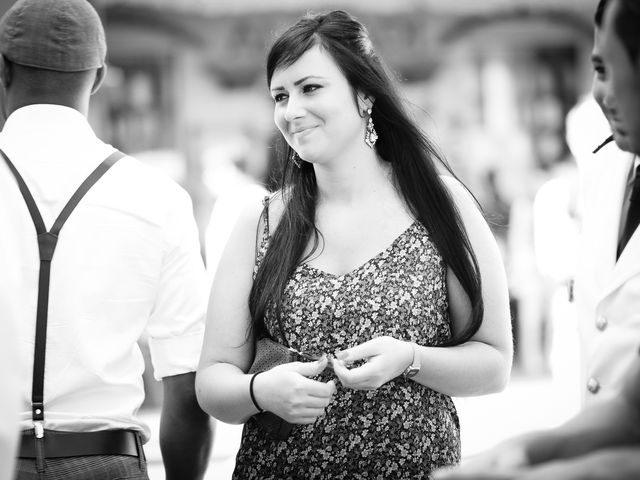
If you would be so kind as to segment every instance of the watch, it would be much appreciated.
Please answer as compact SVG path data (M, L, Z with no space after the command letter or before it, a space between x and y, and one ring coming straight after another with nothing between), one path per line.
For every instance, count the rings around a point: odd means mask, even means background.
M402 374L405 379L411 378L415 376L420 370L421 365L419 355L416 354L416 349L417 345L413 342L410 342L413 354L412 363L406 368Z

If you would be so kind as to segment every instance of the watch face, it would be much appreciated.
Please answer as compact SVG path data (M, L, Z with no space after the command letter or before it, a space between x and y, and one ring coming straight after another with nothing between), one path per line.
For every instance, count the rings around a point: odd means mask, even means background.
M405 378L410 378L415 376L419 371L419 367L418 367L412 365L407 368L404 373Z

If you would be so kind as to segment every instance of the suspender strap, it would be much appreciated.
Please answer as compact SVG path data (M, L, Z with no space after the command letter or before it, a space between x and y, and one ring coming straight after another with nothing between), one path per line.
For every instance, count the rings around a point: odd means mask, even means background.
M45 359L49 292L51 262L57 243L59 233L66 220L83 197L94 184L101 178L108 169L125 155L117 150L101 163L87 178L80 186L67 203L55 221L50 231L46 231L45 225L34 199L20 174L4 152L0 148L0 154L4 159L15 178L30 213L36 230L39 249L40 262L38 292L32 390L32 417L37 438L42 438L43 434L44 406L43 401Z

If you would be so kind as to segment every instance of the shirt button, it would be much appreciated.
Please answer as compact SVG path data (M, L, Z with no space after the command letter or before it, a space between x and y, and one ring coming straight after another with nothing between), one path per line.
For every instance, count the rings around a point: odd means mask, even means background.
M603 331L607 328L608 324L608 321L606 317L602 316L598 316L595 323L596 327L599 331Z
M592 377L588 380L587 385L587 389L590 393L595 394L600 390L600 384L598 380L593 377Z

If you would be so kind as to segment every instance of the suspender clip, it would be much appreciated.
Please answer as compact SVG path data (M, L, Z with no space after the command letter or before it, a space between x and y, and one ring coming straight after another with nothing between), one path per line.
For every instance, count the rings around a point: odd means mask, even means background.
M44 426L43 421L35 421L33 422L34 428L34 433L36 438L41 440L44 436Z

